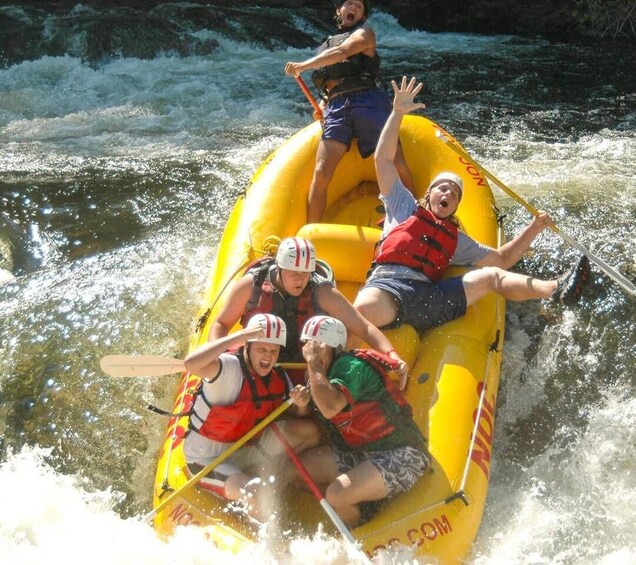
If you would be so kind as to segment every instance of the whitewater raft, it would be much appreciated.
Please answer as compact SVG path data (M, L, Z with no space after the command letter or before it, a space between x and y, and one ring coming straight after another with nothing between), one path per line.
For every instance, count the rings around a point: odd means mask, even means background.
M414 409L415 418L429 442L433 468L407 493L392 500L371 520L351 531L368 556L397 543L412 547L415 554L433 557L443 563L457 562L467 555L481 523L489 482L494 424L504 332L505 301L492 293L469 308L465 317L419 335L409 326L385 332L410 368L407 396ZM209 286L189 348L206 342L210 325L225 300L229 286L253 260L275 252L278 241L293 234L313 240L318 257L331 265L339 289L352 301L366 275L380 231L376 226L383 214L372 158L362 160L354 147L342 160L329 187L327 209L322 223L306 225L306 201L320 135L320 123L314 122L283 143L256 171L243 195L238 199L227 222L210 275ZM400 137L414 179L416 196L422 196L432 178L443 170L455 172L464 178L464 194L458 213L464 231L478 241L497 248L504 240L492 192L482 174L436 137L439 126L424 117L408 116L403 120ZM197 487L186 489L157 514L154 527L163 534L170 534L177 526L189 524L205 527L210 540L224 550L237 551L257 538L253 524L234 512L227 512L219 499ZM172 417L157 466L154 494L155 507L189 481L182 447L188 417ZM312 494L289 489L277 502L278 519L297 533L318 531L320 522L327 531L339 535ZM187 373L182 376L173 409L174 414L187 412L199 379ZM463 272L455 267L450 274Z

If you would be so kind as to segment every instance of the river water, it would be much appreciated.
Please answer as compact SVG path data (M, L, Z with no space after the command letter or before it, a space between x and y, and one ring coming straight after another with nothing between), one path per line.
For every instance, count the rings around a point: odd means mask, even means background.
M219 40L220 48L209 55L176 56L166 52L152 59L114 58L90 65L73 56L44 56L0 69L0 257L16 278L0 286L0 508L0 554L5 563L38 563L51 558L102 563L347 563L346 550L337 539L298 539L289 557L277 558L265 538L258 548L233 557L213 550L198 530L186 528L169 540L161 540L138 518L150 509L154 465L166 421L145 408L149 402L170 409L177 377L117 379L100 372L99 359L106 354L155 354L177 356L185 354L216 246L231 206L260 162L287 137L310 121L311 108L293 80L283 75L284 62L308 57L312 50L270 50L228 40L211 29L197 34ZM580 306L569 310L550 303L509 304L490 489L482 526L469 559L471 563L636 563L636 300L597 270ZM559 227L630 278L636 280L636 133L636 56L633 49L557 44L508 36L487 37L407 31L383 13L370 18L378 35L386 76L415 75L425 82L426 115L454 134L483 166L536 207L550 211ZM551 232L540 237L518 268L542 277L562 273L577 256ZM526 211L495 188L509 235L530 220ZM385 563L412 562L407 554L385 556Z

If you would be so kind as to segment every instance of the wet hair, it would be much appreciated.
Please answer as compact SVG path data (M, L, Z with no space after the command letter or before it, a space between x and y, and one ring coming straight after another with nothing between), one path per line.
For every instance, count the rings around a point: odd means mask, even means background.
M418 199L418 204L424 208L430 210L430 191L438 185L434 185L429 187L425 194L422 198ZM455 211L445 219L457 227L460 227L460 222L456 215L456 211Z
M364 15L360 23L362 23L368 18L370 9L369 0L361 0L363 4L364 10ZM342 27L343 22L338 13L334 17L334 21L338 30ZM338 1L334 1L334 8L337 9L341 7L347 0L340 0Z

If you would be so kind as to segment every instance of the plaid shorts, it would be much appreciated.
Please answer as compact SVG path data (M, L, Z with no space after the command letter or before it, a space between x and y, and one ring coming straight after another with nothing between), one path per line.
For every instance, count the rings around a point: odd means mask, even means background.
M409 446L383 451L342 451L332 445L336 463L341 473L345 473L364 461L369 461L378 469L387 488L389 497L409 490L430 466L429 454L424 450Z

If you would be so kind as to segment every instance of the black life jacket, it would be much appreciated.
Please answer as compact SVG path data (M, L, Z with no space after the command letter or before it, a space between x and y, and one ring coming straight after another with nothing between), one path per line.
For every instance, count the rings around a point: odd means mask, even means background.
M310 317L324 313L319 306L315 295L317 288L324 284L332 284L333 276L328 266L324 267L320 262L316 261L316 272L312 273L308 284L299 297L282 294L273 283L277 274L277 269L274 258L266 257L249 267L246 272L253 275L254 280L251 295L246 306L245 312L241 319L241 324L245 326L250 317L257 313L271 313L283 319L287 328L287 345L281 349L279 360L283 362L303 362L302 349L302 344L299 340L304 324Z
M323 97L332 100L337 97L359 91L382 88L380 77L380 57L377 53L372 57L359 53L350 57L339 63L319 68L312 73L312 81ZM329 48L342 44L351 34L362 27L362 23L344 32L340 30L336 34L329 37L318 49L318 54ZM332 87L327 93L326 88L326 83L332 80L341 80L341 82Z
M380 243L374 262L376 264L397 264L407 266L420 271L432 281L440 280L456 250L458 239L458 227L450 221L437 218L432 212L418 205L416 210L409 218L392 229Z

